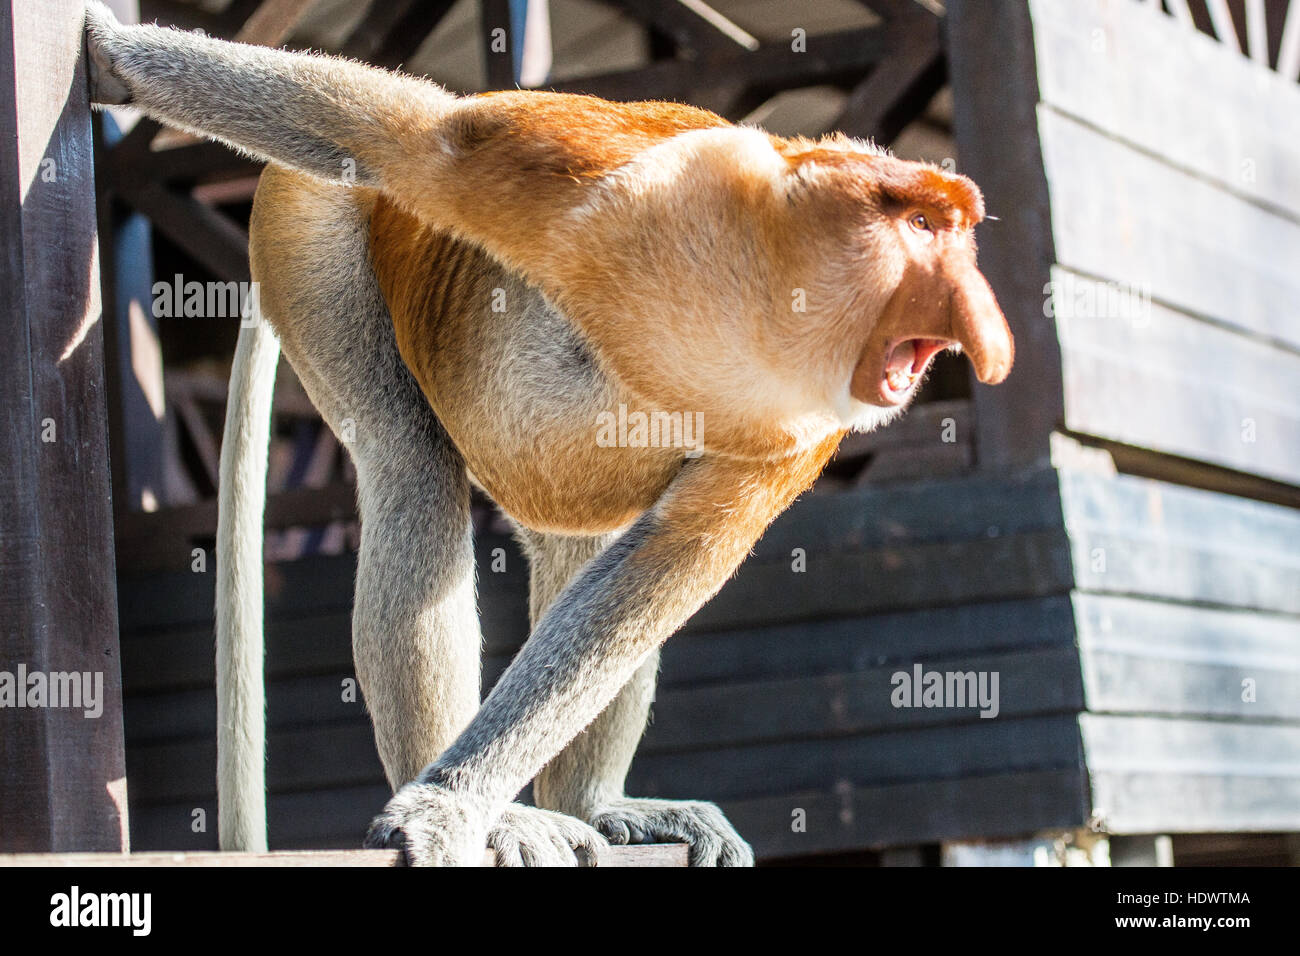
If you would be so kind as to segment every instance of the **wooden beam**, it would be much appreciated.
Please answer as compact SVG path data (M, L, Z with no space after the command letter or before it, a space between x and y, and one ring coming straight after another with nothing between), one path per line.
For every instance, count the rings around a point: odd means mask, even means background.
M832 128L855 137L889 143L922 112L947 79L937 18L928 17L911 19L915 32L898 49L888 55L850 94Z
M977 230L981 267L997 296L1017 342L1016 365L1008 384L999 388L972 385L976 422L975 457L979 470L1000 471L1015 467L1048 465L1050 435L1063 419L1060 349L1054 322L1044 316L1044 296L1055 255L1050 204L1038 128L1038 77L1033 26L1028 7L1020 0L949 0L945 22L949 73L954 94L954 132L963 172L980 184L990 216ZM996 56L989 54L988 37L998 36Z
M740 53L709 51L692 60L661 61L642 68L574 79L546 86L554 91L584 93L616 100L651 99L691 100L700 90L721 84L763 84L779 87L852 76L881 61L906 35L908 26L888 23L879 26L847 30L808 37L806 52L794 52L788 39L762 43L754 53Z
M107 425L106 418L91 124L83 51L83 4L77 0L54 0L38 5L19 0L3 0L0 4L0 220L0 323L6 347L0 351L0 391L5 423L0 440L5 475L0 487L0 670L81 675L103 709L93 718L84 707L46 705L0 709L0 848L9 851L120 850L128 839Z
M263 0L236 32L233 39L239 42L275 47L283 43L301 20L320 0Z
M486 89L512 89L516 88L517 66L515 51L517 39L522 40L523 21L515 15L511 0L480 0L481 41L486 71Z
M387 850L328 850L324 851L284 851L265 853L184 852L172 853L158 852L131 854L107 854L77 853L0 855L0 867L338 867L391 867L399 865L399 853ZM688 847L684 843L602 847L596 865L601 867L687 867ZM487 850L482 865L495 865L495 851Z
M222 281L250 281L247 234L239 225L217 210L200 202L187 194L177 193L158 183L142 183L123 186L121 195L131 206L148 217L158 229L197 261L209 269Z
M397 67L411 57L435 29L454 5L455 0L388 0L388 3L374 4L343 45L343 55L360 59L385 67Z
M732 50L743 49L753 52L759 48L761 42L702 0L613 0L615 6L621 7L630 15L670 38L679 50L689 59L706 50Z
M135 568L184 567L190 563L190 550L196 541L205 540L215 535L216 499L211 499L187 506L123 515L119 519L118 555L123 565ZM318 526L338 520L347 520L356 516L355 486L342 484L333 484L323 488L296 488L268 496L264 527L270 531L297 526Z

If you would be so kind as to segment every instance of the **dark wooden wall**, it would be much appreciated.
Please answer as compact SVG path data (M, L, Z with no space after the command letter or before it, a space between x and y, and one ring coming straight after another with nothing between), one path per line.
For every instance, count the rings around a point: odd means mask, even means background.
M1060 499L1055 483L1045 476L1031 481L965 480L811 496L778 521L740 573L665 650L658 700L629 784L636 794L718 799L764 856L789 856L1068 825L1086 811L1077 713L1084 702L1071 604L1069 543L1060 528ZM271 839L276 847L352 845L386 792L362 707L341 701L341 682L349 675L351 557L309 559L275 567L269 609ZM212 821L215 763L211 620L212 574L124 576L120 587L134 845L139 849L212 847L216 834L191 832L192 810L203 807ZM488 680L494 679L526 632L526 567L508 539L482 538L478 544ZM918 662L931 669L1000 671L1002 712L996 720L980 719L973 710L897 710L890 705L891 675ZM492 548L508 548L507 573L490 572ZM791 829L797 809L807 813L806 831ZM806 571L795 571L794 549L806 551Z
M0 0L0 279L0 403L4 421L0 441L0 672L77 672L102 681L104 710L97 718L68 707L0 709L0 851L121 850L127 832L112 528L90 116L82 51L82 4L76 0L34 4L16 0Z
M661 690L629 785L637 794L718 799L766 859L1097 825L1116 833L1300 830L1300 288L1300 181L1295 176L1300 95L1295 84L1156 9L1130 0L950 0L945 24L961 168L983 185L994 219L981 227L981 260L1018 336L1018 369L999 389L974 388L958 414L960 462L953 476L809 495L778 521L737 577L665 650ZM328 556L274 567L269 608L271 842L276 847L351 846L387 793L361 704L344 701L353 559ZM134 843L141 849L215 846L210 563L206 573L123 574L120 584ZM506 539L482 538L480 588L491 680L525 633L525 565ZM891 675L922 667L1000 674L1000 715L990 721L970 710L893 708ZM951 456L931 420L896 457ZM1116 292L1137 294L1138 312L1105 306ZM508 572L492 574L488 554L508 548ZM206 810L208 832L194 833L194 810Z
M1094 813L1113 833L1300 829L1300 724L1295 704L1300 683L1300 280L1300 180L1296 177L1300 103L1296 81L1246 57L1233 34L1216 39L1149 3L1100 0L977 3L958 0L948 5L950 52L963 168L983 184L994 221L982 227L982 257L1018 335L1021 366L1002 390L976 389L977 460L992 470L1053 466L1060 477L1063 528L1070 541L1076 625L1086 708L1079 718ZM996 33L1004 52L995 65L964 41Z

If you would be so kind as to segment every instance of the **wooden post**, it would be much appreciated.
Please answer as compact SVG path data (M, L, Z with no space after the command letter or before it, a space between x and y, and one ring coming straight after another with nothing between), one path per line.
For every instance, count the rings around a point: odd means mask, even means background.
M0 0L0 187L5 193L0 209L0 329L0 403L5 415L0 439L0 622L0 851L118 851L127 845L127 824L116 603L91 132L83 52L82 0ZM39 684L48 674L79 675L51 683L40 707ZM20 673L35 676L15 686Z
M1034 39L1029 10L1023 0L952 0L946 7L945 27L949 74L954 96L954 129L960 169L981 185L990 217L977 229L981 266L1001 304L1016 341L1015 369L1007 386L995 388L974 384L976 467L987 471L1050 466L1050 434L1064 418L1061 388L1061 357L1055 321L1045 316L1044 304L1055 256L1048 188L1043 166L1036 109L1039 98Z
M1172 838L1166 835L1149 835L1117 836L1109 838L1111 865L1117 867L1174 867Z

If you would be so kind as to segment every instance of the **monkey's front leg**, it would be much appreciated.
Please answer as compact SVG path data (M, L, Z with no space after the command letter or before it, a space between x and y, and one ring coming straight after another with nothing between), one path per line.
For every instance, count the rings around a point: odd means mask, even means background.
M657 680L658 654L653 652L612 703L543 770L534 782L534 792L538 805L587 821L613 844L684 843L689 847L690 866L753 866L753 851L716 804L707 801L655 799L627 796L623 784L644 729Z
M752 866L753 852L715 804L701 801L657 800L628 797L623 785L644 730L657 683L659 654L653 651L611 703L550 762L533 781L536 805L590 822L614 844L680 842L689 845L691 866ZM587 562L610 545L616 536L582 537L539 534L523 531L530 564L530 617L534 627L566 586Z
M401 789L371 825L367 846L401 848L410 863L468 865L479 861L489 827L511 798L603 710L661 643L722 586L772 519L814 479L840 439L836 433L814 449L777 461L754 463L704 458L688 463L659 502L573 580L543 618L461 737L414 781Z

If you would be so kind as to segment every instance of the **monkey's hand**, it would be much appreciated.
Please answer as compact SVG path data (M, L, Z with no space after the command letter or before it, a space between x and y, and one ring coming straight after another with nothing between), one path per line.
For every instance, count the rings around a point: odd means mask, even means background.
M414 782L402 787L370 825L364 844L367 848L400 849L408 866L477 866L483 863L486 847L495 851L497 866L595 866L600 848L608 843L595 829L571 816L511 802L492 823L493 813L486 803L433 784Z
M397 791L382 811L371 823L364 842L366 849L401 849L406 864L412 866L478 866L482 863L493 816L492 810L484 801L432 784L411 782Z
M489 832L487 843L496 852L496 865L500 867L577 866L596 866L600 848L608 846L608 841L592 827L574 817L556 812L512 802Z
M114 44L122 27L111 11L103 3L91 1L86 6L86 34L88 57L90 92L92 102L107 105L125 105L132 102L132 94L130 89L112 70Z
M692 867L729 866L754 866L753 850L740 836L716 805L708 802L621 798L597 808L590 818L591 824L614 844L633 844L683 842L689 845L689 862Z

